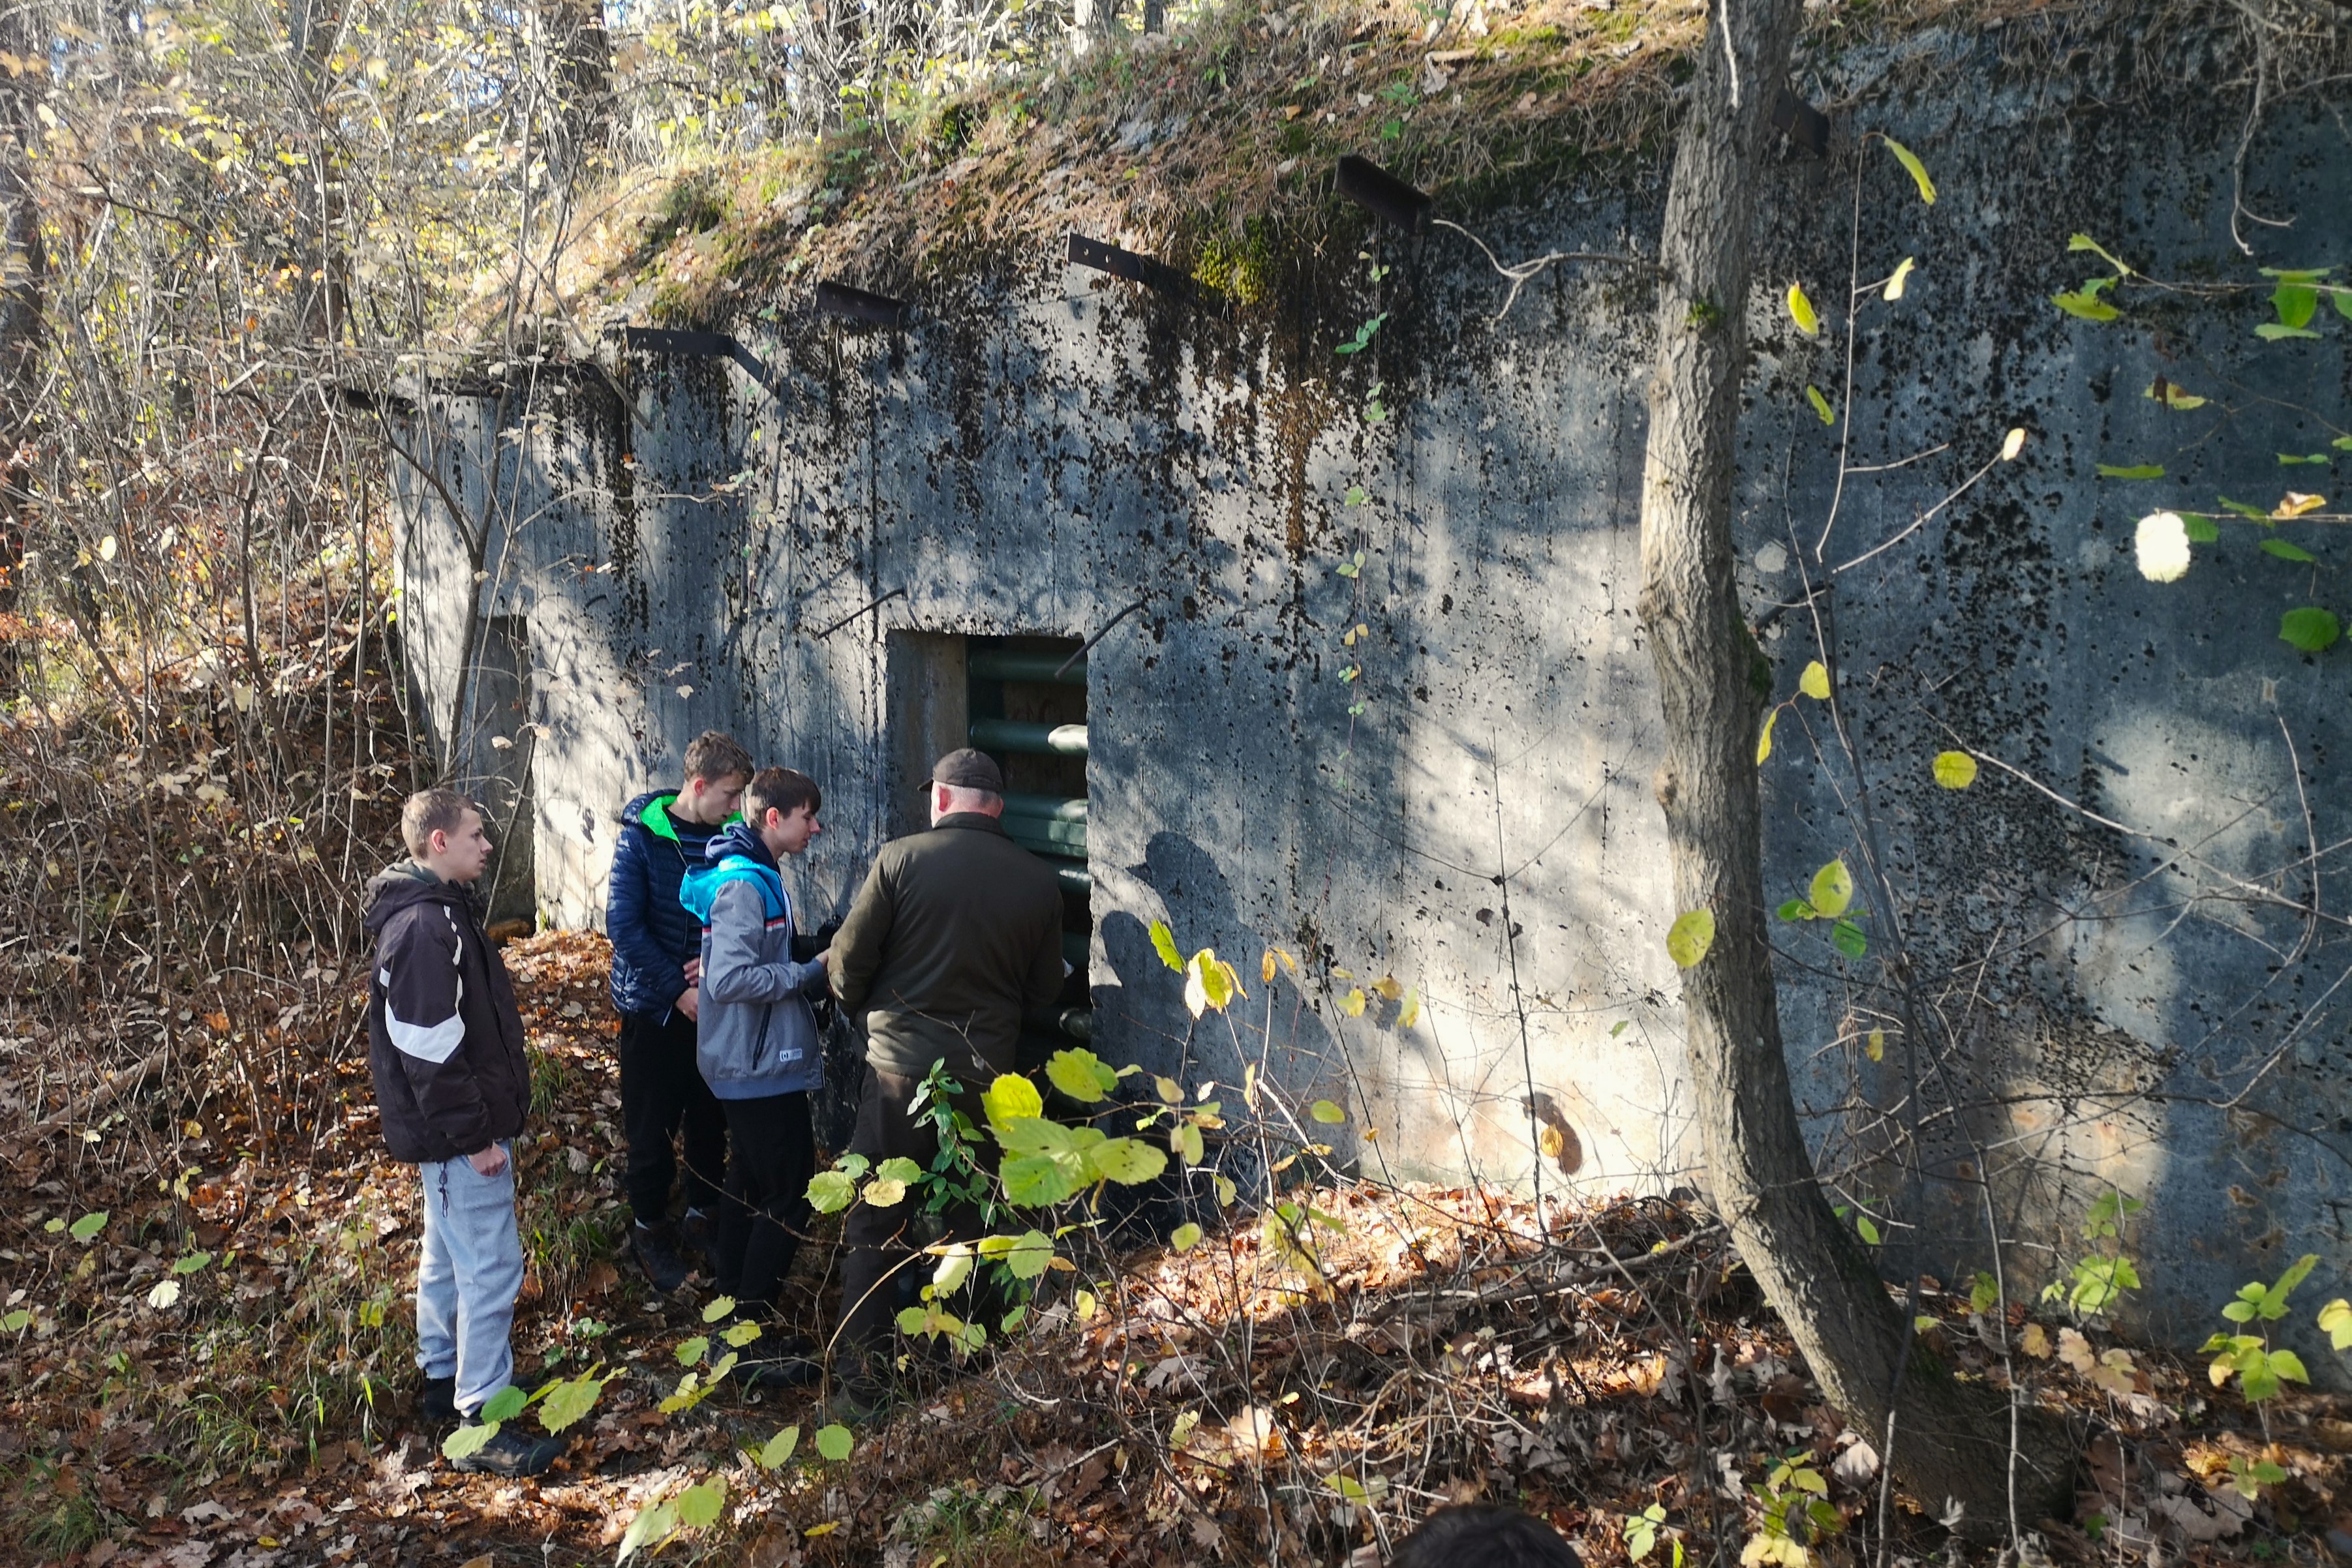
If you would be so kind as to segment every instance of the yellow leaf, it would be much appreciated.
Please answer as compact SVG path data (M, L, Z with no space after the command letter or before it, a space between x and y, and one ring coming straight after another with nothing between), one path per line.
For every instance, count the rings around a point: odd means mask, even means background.
M830 1521L810 1527L804 1531L804 1539L814 1539L827 1535L840 1529L840 1521Z
M1808 901L1821 917L1833 919L1843 915L1851 905L1854 890L1852 875L1841 858L1825 864L1813 875L1808 894Z
M1416 1023L1421 1009L1421 998L1416 988L1408 989L1401 1004L1401 1009L1396 1021L1399 1028L1412 1028Z
M1385 975L1371 984L1370 989L1384 999L1393 1001L1398 999L1402 995L1403 988L1393 977Z
M1786 303L1790 313L1797 327L1807 335L1818 335L1820 324L1817 311L1799 283L1792 282L1788 291Z
M1874 1062L1883 1061L1885 1053L1885 1032L1883 1029L1873 1029L1867 1037L1866 1051L1869 1060Z
M1679 916L1669 930L1666 944L1669 955L1679 967L1688 968L1697 964L1710 948L1716 934L1715 919L1710 910L1699 909L1685 913Z
M1338 1005L1342 1012L1350 1017L1360 1017L1364 1012L1366 1005L1366 994L1361 988L1352 988L1339 1000Z
M2001 451L2002 461L2013 461L2021 454L2028 434L2022 427L2014 427L2007 433Z
M1888 280L1883 291L1883 298L1889 302L1897 301L1903 297L1909 276L1916 267L1915 257L1906 256Z
M1919 159L1905 146L1890 138L1882 138L1892 153L1914 179L1923 202L1932 206L1937 199L1937 190L1927 172Z
M1801 674L1799 685L1801 694L1818 700L1827 700L1831 692L1830 679L1825 665L1818 660L1809 662Z
M1975 758L1968 753L1959 751L1945 751L1935 757L1932 767L1935 781L1944 789L1955 790L1967 789L1975 780L1979 772L1979 766Z
M1557 1160L1566 1148L1566 1137L1557 1126L1546 1125L1540 1131L1538 1141L1540 1151L1546 1157Z
M1277 970L1277 960L1273 950L1269 947L1262 956L1261 972L1262 982L1271 984L1276 977Z
M2272 518L2289 519L2300 517L2325 505L2325 497L2315 494L2289 492L2271 513Z
M2029 1322L2024 1328L2021 1337L2021 1346L2028 1354L2037 1359L2049 1359L2053 1348L2046 1330L2039 1322Z
M1760 729L1757 755L1757 762L1759 767L1768 760L1771 753L1773 729L1780 709L1776 707L1768 713Z

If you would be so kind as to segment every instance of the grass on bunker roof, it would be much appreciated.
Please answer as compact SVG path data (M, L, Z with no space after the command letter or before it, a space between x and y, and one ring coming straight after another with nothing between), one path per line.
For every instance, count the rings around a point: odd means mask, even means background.
M1066 58L982 92L923 101L902 118L735 154L630 171L589 197L551 274L528 273L520 315L563 319L575 345L593 337L584 315L680 323L749 319L787 308L827 276L898 296L936 293L942 281L1033 268L1072 229L1161 256L1245 307L1271 298L1286 267L1303 254L1359 244L1369 221L1332 193L1332 169L1341 153L1363 154L1440 198L1456 218L1540 203L1577 180L1659 157L1706 12L1689 0L1537 0L1529 5L1461 7L1436 21L1414 4L1265 6L1236 0L1166 36L1129 36L1078 59ZM2029 0L1915 0L1813 7L1806 47L1824 52L1944 26L2063 12ZM509 319L505 277L488 280L465 331Z

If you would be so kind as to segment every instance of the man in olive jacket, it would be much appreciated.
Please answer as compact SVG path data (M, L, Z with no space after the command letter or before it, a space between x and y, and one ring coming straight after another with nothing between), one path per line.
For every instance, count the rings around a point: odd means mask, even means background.
M931 774L930 831L893 841L880 852L828 953L832 984L846 1012L866 1014L868 1058L850 1149L876 1163L901 1155L929 1167L938 1150L936 1132L912 1112L911 1099L934 1063L940 1061L967 1092L957 1103L977 1125L984 1121L977 1098L995 1075L1012 1071L1023 1018L1055 1002L1066 974L1061 950L1062 894L1053 871L1003 833L1003 777L992 758L963 748L940 758ZM852 1412L876 1402L877 1357L896 1317L895 1280L909 1251L898 1235L915 1204L877 1209L859 1201L845 1216L842 1343L851 1361L842 1386ZM977 1212L948 1215L951 1238L967 1240L978 1233Z

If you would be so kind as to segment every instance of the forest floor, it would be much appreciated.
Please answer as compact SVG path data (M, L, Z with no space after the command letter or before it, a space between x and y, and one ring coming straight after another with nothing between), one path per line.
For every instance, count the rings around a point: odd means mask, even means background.
M383 1157L360 1052L339 1064L317 1147L263 1154L233 1096L175 1105L131 1091L105 1113L32 1121L21 1092L1 1098L0 1219L0 1560L148 1568L609 1563L642 1510L667 1500L678 1518L666 1560L936 1568L1010 1563L1374 1563L1430 1507L1475 1497L1513 1501L1549 1519L1597 1568L1638 1561L1921 1562L1956 1552L1928 1514L1898 1500L1883 1557L1872 1445L1827 1408L1784 1334L1703 1213L1654 1197L1537 1204L1498 1188L1332 1183L1297 1190L1319 1214L1312 1270L1237 1218L1188 1249L1132 1248L1089 1278L1048 1275L1028 1329L970 1366L917 1356L889 1412L850 1434L846 1458L819 1452L814 1392L717 1391L665 1414L707 1333L703 1280L664 1300L617 1254L618 1095L602 940L559 933L508 946L534 1051L538 1113L520 1156L528 1276L514 1333L521 1383L609 1375L551 1475L530 1483L456 1475L414 1416L414 1175ZM1933 1285L1922 1331L1964 1375L2018 1386L2074 1424L2087 1458L2072 1521L2021 1520L2029 1563L2349 1559L2352 1401L2290 1390L2257 1409L2209 1385L2204 1367L2128 1345L2054 1309L1979 1311L1967 1285ZM179 1170L104 1158L124 1115L178 1117ZM803 1248L789 1316L814 1333L831 1322L834 1247Z

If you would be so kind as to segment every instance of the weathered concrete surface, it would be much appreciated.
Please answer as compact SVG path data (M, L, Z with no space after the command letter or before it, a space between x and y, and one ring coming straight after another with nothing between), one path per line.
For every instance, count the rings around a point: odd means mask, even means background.
M1089 660L1097 1048L1109 1058L1230 1081L1260 1054L1297 1092L1342 1098L1379 1136L1342 1151L1390 1174L1563 1179L1530 1140L1531 1092L1575 1130L1574 1185L1601 1189L1691 1181L1663 832L1647 786L1658 756L1652 671L1638 618L1637 496L1649 288L1622 269L1553 270L1496 320L1505 288L1459 235L1378 241L1378 283L1343 233L1276 311L1221 321L1035 256L923 285L931 320L902 337L855 337L809 317L804 293L732 326L774 373L775 395L723 361L667 358L509 383L506 400L451 394L421 416L471 506L503 416L495 521L511 518L483 600L530 626L539 896L554 921L594 923L617 805L711 724L819 779L829 828L797 873L809 905L843 908L893 814L889 632L1086 634L1148 595ZM2045 298L2092 272L2064 245L2081 228L2154 272L2252 277L2226 236L2234 118L2218 110L2165 123L2096 109L2078 77L2009 77L1984 46L1927 38L1906 56L1847 59L1812 94L1918 151L1942 187L1931 210L1881 148L1864 145L1859 282L1919 259L1899 306L1864 292L1851 462L1916 465L1848 477L1826 558L1834 565L1902 535L1838 584L1843 693L1906 905L1867 917L1881 952L1899 913L1938 1033L1919 1065L1930 1147L1926 1267L1948 1277L1979 1262L1988 1171L2016 1271L2037 1282L2081 1250L2072 1224L2105 1181L2148 1203L2131 1236L2155 1332L2200 1341L2232 1288L2307 1249L2324 1254L2307 1305L2342 1291L2347 1147L2339 894L2308 920L2306 851L2352 833L2337 773L2346 651L2309 659L2274 638L2278 612L2329 590L2233 531L2177 584L2145 582L2130 565L2132 524L2144 509L2330 486L2274 455L2320 451L2347 421L2345 322L2318 342L2259 344L2260 295L2168 307L2160 331L2068 320ZM1842 336L1855 163L1781 167L1751 320L1759 341L1737 528L1780 700L1818 646L1790 546L1819 537L1837 487L1838 437L1806 405L1807 383L1846 402ZM1864 1039L1895 1011L1874 966L1839 959L1820 925L1790 925L1780 974L1801 1092L1842 1191L1889 1216L1903 1177L1874 1160L1905 1103L1901 1038L1874 1064ZM2352 168L2333 122L2298 110L2273 119L2255 152L2249 200L2301 214L2293 231L2256 231L2266 266L2352 260ZM1854 844L1855 776L1808 699L1782 712L1765 775L1775 896ZM413 486L404 616L423 687L447 712L467 594L446 518ZM1484 225L1498 254L1648 247L1656 176L1578 191ZM1193 1030L1144 932L1152 918L1240 963L1251 999ZM1961 744L2013 765L1958 795L1929 783L1928 757ZM1904 529L1993 455L2011 424L2033 433L2024 454L1907 535ZM1383 999L1349 1017L1335 998L1383 975L1419 991L1417 1023ZM2190 416L2138 395L2158 371L2216 402ZM1804 340L1778 304L1797 277L1833 329ZM1269 945L1306 959L1306 983L1255 978ZM2170 465L2163 484L2097 480L2099 463ZM2319 1376L2335 1367L2303 1311L2286 1326ZM1360 357L1330 349L1381 310L1390 320Z

